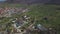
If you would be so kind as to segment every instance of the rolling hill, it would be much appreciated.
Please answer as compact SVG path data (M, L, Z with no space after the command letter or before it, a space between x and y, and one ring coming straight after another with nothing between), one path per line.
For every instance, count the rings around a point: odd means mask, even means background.
M8 3L17 3L28 4L39 4L37 3L42 4L40 3L47 4L60 4L60 0L7 0Z

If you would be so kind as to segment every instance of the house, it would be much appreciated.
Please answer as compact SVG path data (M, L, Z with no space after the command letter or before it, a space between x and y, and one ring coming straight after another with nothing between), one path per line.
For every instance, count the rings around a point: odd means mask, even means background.
M12 17L12 14L20 14L28 11L28 9L26 8L21 8L23 7L16 8L7 7L3 8L0 8L0 17Z
M24 19L22 20L29 21L30 20L30 16L25 15L21 17Z
M15 23L11 25L14 27L14 28L16 32L14 33L16 34L17 33L24 33L25 31L23 30L25 29L21 28L24 24L29 23L20 18L16 18L16 20L12 22ZM23 32L23 31L24 31L24 32Z
M47 28L46 28L40 24L36 24L38 25L36 26L39 30L43 31L47 31Z
M46 30L47 31L48 31L47 28L46 28L40 24L35 25L37 26L32 26L31 29L27 29L25 34L47 34Z
M18 18L19 19L15 20L14 24L11 25L17 30L17 32L21 32L21 30L19 28L24 24L23 20Z

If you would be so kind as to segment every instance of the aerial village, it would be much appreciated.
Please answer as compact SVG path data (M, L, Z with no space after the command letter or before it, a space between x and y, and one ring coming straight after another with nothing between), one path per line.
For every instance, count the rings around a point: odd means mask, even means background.
M60 0L0 0L0 34L60 34Z
M37 22L36 18L34 17L33 19L31 16L25 14L31 10L29 8L24 8L25 7L15 8L15 7L13 8L11 7L0 8L0 23L2 23L2 24L0 24L0 34L56 34L56 31L51 28L48 28L42 25L42 24L37 24L35 25L36 22ZM3 22L3 21L1 21L1 20L3 20L4 18L8 18ZM44 19L47 20L46 16ZM6 22L5 24L4 22ZM4 23L4 24L3 23Z

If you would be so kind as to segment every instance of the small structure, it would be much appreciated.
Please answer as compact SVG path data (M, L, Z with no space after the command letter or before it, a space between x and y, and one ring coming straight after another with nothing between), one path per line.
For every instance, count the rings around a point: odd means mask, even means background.
M31 27L33 28L32 32L33 30L39 32L41 33L39 34L47 34L47 30L48 32L47 27L46 29L43 25L39 24L36 24L38 25Z
M42 31L47 31L47 28L46 28L40 24L38 24L37 27L39 29Z
M23 16L22 17L24 21L29 21L30 17L26 15L25 15Z
M12 14L20 14L28 11L28 9L26 7L25 9L21 8L16 8L7 7L3 8L0 8L0 17L12 17Z
M15 22L14 25L14 27L19 28L20 28L23 23L24 23L23 20L19 19L15 20L17 21L12 21Z

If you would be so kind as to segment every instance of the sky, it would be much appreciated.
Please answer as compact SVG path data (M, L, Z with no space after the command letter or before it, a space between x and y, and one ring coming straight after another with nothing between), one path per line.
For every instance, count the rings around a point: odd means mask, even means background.
M5 0L0 0L1 1L7 1Z

